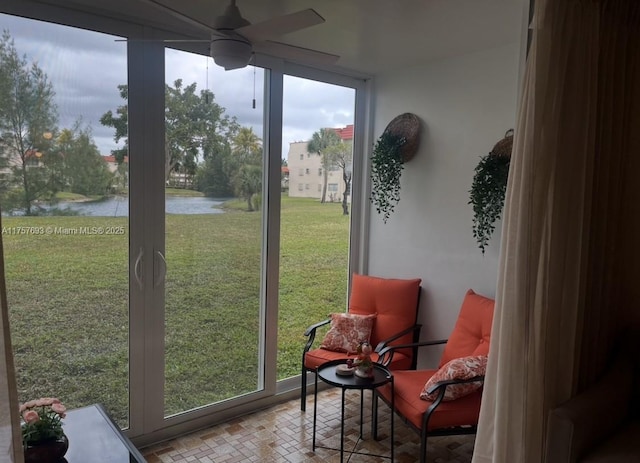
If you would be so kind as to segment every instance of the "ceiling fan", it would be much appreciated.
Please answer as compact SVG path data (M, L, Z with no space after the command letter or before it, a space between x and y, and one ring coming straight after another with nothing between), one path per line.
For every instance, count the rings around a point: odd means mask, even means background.
M216 17L210 25L187 15L167 5L156 0L142 0L187 23L207 31L211 34L210 45L210 53L216 64L227 70L242 68L248 65L254 52L258 52L285 59L293 60L310 64L333 64L340 56L269 40L283 35L320 24L325 22L324 18L311 8L288 14L271 18L264 21L252 24L242 16L236 4L236 0L231 0L222 15ZM202 40L175 40L183 42L202 42Z

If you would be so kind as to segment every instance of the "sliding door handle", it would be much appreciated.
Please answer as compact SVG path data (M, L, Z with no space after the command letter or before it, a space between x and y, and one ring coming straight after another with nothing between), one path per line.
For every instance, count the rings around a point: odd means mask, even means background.
M143 256L144 252L142 247L141 247L138 255L135 261L134 266L134 274L135 280L138 285L140 290L144 289L143 288L143 282L141 270L143 261Z
M158 286L165 280L166 275L167 265L165 257L161 251L156 251L156 255L157 259L154 262L154 288ZM156 261L159 265L155 265Z

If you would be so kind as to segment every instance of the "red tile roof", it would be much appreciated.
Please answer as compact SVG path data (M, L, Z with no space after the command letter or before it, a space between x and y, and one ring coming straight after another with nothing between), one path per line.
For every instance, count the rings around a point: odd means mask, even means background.
M111 155L102 155L103 158L106 162L111 163L115 163L117 162L115 156ZM124 158L124 162L127 163L128 163L128 156L125 156Z
M343 128L335 128L334 130L340 137L343 141L353 140L354 128L354 124L350 124Z

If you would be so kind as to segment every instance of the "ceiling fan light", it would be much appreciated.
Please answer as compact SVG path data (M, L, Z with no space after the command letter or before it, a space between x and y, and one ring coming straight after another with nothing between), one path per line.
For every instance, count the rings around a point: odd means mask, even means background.
M250 43L245 40L231 37L215 39L211 42L210 49L210 53L216 64L227 70L242 68L248 65L252 55L252 47Z

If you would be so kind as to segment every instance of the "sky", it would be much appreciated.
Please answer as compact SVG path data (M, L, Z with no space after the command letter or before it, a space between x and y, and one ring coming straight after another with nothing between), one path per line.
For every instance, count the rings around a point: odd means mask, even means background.
M25 55L29 63L35 62L47 75L54 87L60 128L71 128L78 119L91 128L95 143L102 154L107 155L118 146L113 139L114 129L100 125L99 118L110 109L113 113L123 102L116 87L127 82L126 42L116 42L117 37L48 23L0 14L0 30L9 32L20 55ZM241 125L253 127L256 134L262 134L263 98L263 69L250 67L232 71L225 71L214 64L211 58L179 51L166 49L166 82L172 85L176 79L181 78L185 86L196 81L198 90L209 88L214 94L216 102L226 109L225 115L236 116ZM323 127L342 127L353 123L355 91L351 89L285 75L283 109L283 156L286 160L289 142L309 140L313 133ZM251 106L255 88L256 110Z

